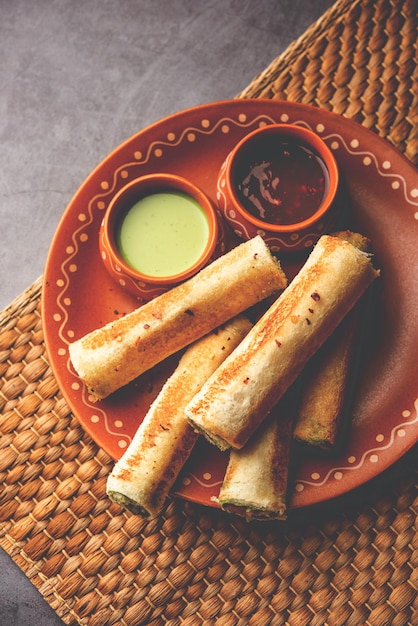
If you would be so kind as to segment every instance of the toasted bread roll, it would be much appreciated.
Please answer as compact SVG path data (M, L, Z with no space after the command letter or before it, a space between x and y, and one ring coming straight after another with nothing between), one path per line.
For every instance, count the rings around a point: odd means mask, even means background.
M359 351L361 341L360 334L365 307L363 297L349 313L311 360L304 373L300 404L294 427L294 438L302 444L325 450L330 450L336 446L347 407L347 394L349 386L352 382L355 357ZM333 234L346 240L356 247L364 252L370 252L371 243L369 239L358 233L350 231L340 231Z
M87 386L93 401L104 398L163 360L263 299L286 288L287 280L279 264L261 237L257 236L235 248L206 267L189 280L145 304L123 318L116 320L70 344L69 353L74 369Z
M249 331L252 325L245 317L240 316L202 338L188 348L181 358L177 367L154 401L126 451L116 464L107 481L107 492L110 498L135 513L151 517L155 516L161 511L170 490L193 448L198 436L188 423L184 415L184 407L205 381L231 352Z
M320 239L303 267L284 292L255 325L243 341L211 377L186 408L186 415L192 425L221 449L242 448L284 393L297 377L307 362L331 334L369 285L380 273L374 269L370 257L340 238L324 235Z
M275 407L254 435L241 450L231 450L229 461L220 491L218 500L221 507L228 512L245 517L248 521L255 520L286 520L288 492L288 484L292 437L292 427L296 409L296 393L293 387L283 397Z
M311 360L304 371L300 405L294 428L294 437L299 443L327 450L335 446L340 428L346 397L348 379L353 358L354 345L358 321L359 310L355 307L344 319Z

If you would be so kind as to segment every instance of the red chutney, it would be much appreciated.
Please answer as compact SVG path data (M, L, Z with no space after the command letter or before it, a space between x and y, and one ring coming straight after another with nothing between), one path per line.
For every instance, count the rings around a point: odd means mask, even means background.
M252 150L250 165L241 163L237 168L235 178L237 185L239 199L245 209L256 218L267 223L283 225L294 224L308 219L318 210L327 191L329 182L327 169L321 158L309 148L300 143L288 139L273 147L265 142Z

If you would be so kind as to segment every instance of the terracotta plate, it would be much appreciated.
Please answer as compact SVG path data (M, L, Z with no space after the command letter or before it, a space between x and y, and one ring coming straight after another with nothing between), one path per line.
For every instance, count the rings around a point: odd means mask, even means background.
M418 229L418 182L416 169L388 143L366 129L342 117L308 106L269 100L236 100L202 105L171 116L141 131L112 152L90 175L75 195L64 214L52 243L45 270L43 294L43 319L46 342L52 367L67 402L87 432L115 460L122 454L172 365L165 363L139 378L122 391L97 404L91 404L85 389L73 371L68 356L68 343L132 309L138 304L108 277L98 252L98 234L100 223L112 195L129 180L150 172L170 172L188 177L216 201L216 180L218 171L227 153L240 138L262 124L285 122L300 124L317 132L332 149L344 178L346 203L350 209L349 226L369 236L373 241L376 265L383 272L376 293L373 322L368 333L361 382L356 391L352 412L352 424L344 448L334 457L324 458L305 455L298 463L291 498L291 507L311 505L344 493L375 476L404 454L417 441L418 429L418 305L417 233ZM213 506L211 498L217 496L228 457L204 441L200 442L180 476L175 490L182 498Z

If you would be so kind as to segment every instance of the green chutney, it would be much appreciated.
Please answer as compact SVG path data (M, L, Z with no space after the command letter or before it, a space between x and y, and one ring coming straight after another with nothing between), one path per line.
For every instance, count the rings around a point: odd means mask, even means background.
M122 258L133 268L146 275L156 277L170 277L185 271L196 263L203 253L209 238L209 224L204 210L194 198L184 193L175 191L153 193L141 199L130 208L119 225L116 235L116 242Z

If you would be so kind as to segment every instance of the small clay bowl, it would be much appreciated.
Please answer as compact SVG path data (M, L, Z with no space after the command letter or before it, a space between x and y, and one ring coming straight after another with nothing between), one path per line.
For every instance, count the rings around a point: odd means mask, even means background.
M339 183L339 172L335 158L324 141L313 132L301 126L289 124L272 124L260 128L246 135L229 153L219 172L217 184L217 196L219 209L238 237L245 240L260 234L274 253L292 253L311 248L320 236L331 229L336 217L335 199Z
M108 272L119 285L140 300L150 300L191 277L217 256L224 252L223 232L219 226L220 215L208 196L187 179L171 174L150 174L131 181L111 199L100 228L99 245L102 260Z

